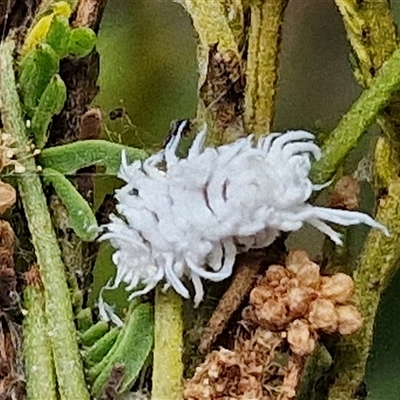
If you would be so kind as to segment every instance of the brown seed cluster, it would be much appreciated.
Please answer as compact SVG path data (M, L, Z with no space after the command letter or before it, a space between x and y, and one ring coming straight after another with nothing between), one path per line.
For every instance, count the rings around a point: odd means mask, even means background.
M272 264L250 293L249 306L243 310L241 325L235 338L233 350L222 348L207 355L205 361L197 368L193 377L185 382L185 400L246 400L250 399L265 400L292 400L296 398L299 384L307 355L311 354L315 347L320 332L330 334L338 332L343 335L354 333L362 325L362 318L355 306L350 303L354 288L352 279L341 272L331 276L321 276L319 266L310 260L304 251L292 251L287 258L286 267Z
M245 309L243 313L244 320L272 331L287 331L287 339L292 351L299 355L307 355L313 351L319 332L330 334L337 332L343 335L348 335L357 331L362 326L362 318L356 307L350 303L354 290L354 285L351 277L342 273L338 273L332 276L321 276L319 266L310 260L304 251L293 251L288 255L286 268L280 265L274 265L269 268L264 276L250 294L250 306Z

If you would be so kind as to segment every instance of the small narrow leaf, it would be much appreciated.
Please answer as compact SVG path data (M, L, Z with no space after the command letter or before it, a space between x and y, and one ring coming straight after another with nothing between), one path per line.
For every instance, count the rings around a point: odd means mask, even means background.
M54 75L58 72L59 64L59 58L53 49L47 44L40 44L36 49L32 51L25 57L21 60L20 69L19 83L24 105L25 105L29 114L32 114L34 108L37 106L42 95Z
M86 331L81 335L81 343L85 346L92 346L97 342L105 335L109 332L110 327L107 321L100 321L93 325Z
M51 25L47 34L45 38L45 43L49 44L57 54L60 59L64 57L68 54L68 48L71 31L69 24L68 18L62 16L58 16L53 19Z
M30 51L37 45L42 42L48 33L51 28L51 25L53 21L57 16L61 16L68 19L71 15L73 10L68 2L64 1L54 2L46 1L51 4L45 5L43 1L42 7L44 4L44 9L40 10L44 13L42 16L37 16L39 17L38 21L34 25L28 33L22 48L21 53L23 55L27 54Z
M69 38L68 49L68 54L70 54L80 58L88 55L93 49L96 42L96 35L93 30L85 27L80 27L82 28L77 28L72 30Z
M100 374L106 367L108 364L112 363L115 354L119 348L121 342L125 335L125 331L127 330L129 323L127 322L132 315L136 307L142 304L138 298L134 298L130 303L129 307L128 316L114 344L101 361L94 365L89 369L87 371L87 377L90 383L93 383Z
M133 148L103 140L84 140L60 146L53 147L43 150L38 160L44 168L51 168L58 171L64 175L73 174L79 169L92 165L100 165L106 167L106 173L112 175L117 175L121 164L121 155L123 150L125 150L129 162L146 159L148 155L144 150Z
M86 365L91 366L99 362L103 359L113 346L117 339L121 329L118 327L114 327L101 338L96 342L87 350L83 354L83 359Z
M118 366L122 366L124 370L124 378L120 387L117 393L122 393L130 388L137 378L153 346L154 326L152 306L148 303L137 305L134 309L120 334L123 337L114 344L115 349L111 350L112 356L95 381L92 387L92 395L95 397L101 393L114 367Z
M57 171L47 168L43 170L43 176L46 182L52 184L57 194L68 211L69 220L71 227L80 238L85 241L92 241L97 237L98 231L98 227L96 219L88 203L79 193L70 181Z
M32 120L32 129L35 139L36 148L42 149L45 145L48 139L48 128L53 116L60 113L65 103L67 94L66 87L59 75L54 75L52 79L41 97L38 106L35 110Z

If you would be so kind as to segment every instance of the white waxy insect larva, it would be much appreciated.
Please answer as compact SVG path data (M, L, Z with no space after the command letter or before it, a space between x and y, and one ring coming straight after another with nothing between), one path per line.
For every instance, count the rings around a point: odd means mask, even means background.
M167 144L165 149L153 155L143 162L137 161L129 165L123 153L119 177L126 181L127 185L116 192L118 216L111 216L111 222L104 227L106 231L100 240L110 240L115 249L113 260L117 268L117 275L114 286L122 282L127 283L131 298L150 292L159 282L165 282L164 288L171 287L184 298L189 298L190 294L183 282L184 277L191 280L195 291L194 301L197 306L205 295L201 279L220 281L231 275L236 254L249 249L267 247L274 241L281 231L296 231L306 222L330 237L336 244L341 244L340 235L325 223L331 222L347 226L363 223L388 233L387 229L367 215L357 212L317 207L307 203L312 191L322 189L325 185L313 185L308 177L311 166L311 157L318 159L322 156L319 148L313 141L315 136L306 131L293 131L282 134L272 134L255 141L252 136L215 148L204 148L206 133L205 128L198 134L189 150L187 158L181 159L176 153L184 126ZM165 166L159 168L161 161Z

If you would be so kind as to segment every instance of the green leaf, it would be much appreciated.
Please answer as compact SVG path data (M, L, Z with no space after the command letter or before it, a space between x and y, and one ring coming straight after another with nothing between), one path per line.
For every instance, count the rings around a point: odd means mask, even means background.
M46 183L51 183L67 210L71 227L80 238L85 241L92 241L98 236L98 227L96 219L88 203L79 193L70 181L57 171L46 167L42 172Z
M24 104L27 109L28 114L32 115L33 109L37 106L42 95L54 75L57 74L59 67L59 58L53 49L47 44L40 44L39 46L30 52L21 60L20 69L19 84Z
M93 49L96 42L96 35L92 29L84 27L80 27L82 28L77 28L72 30L70 36L68 46L68 54L70 54L80 58L88 55Z
M133 310L123 328L119 337L110 351L111 357L106 356L107 364L102 368L100 373L92 386L92 394L95 398L102 392L111 372L115 366L122 366L124 370L124 378L120 387L117 393L122 393L130 388L138 376L149 355L153 345L154 329L154 322L152 306L148 303L137 305Z
M68 51L69 41L71 33L71 29L67 18L62 16L54 17L50 27L45 39L45 43L49 44L57 54L60 59L68 55Z
M109 332L109 327L110 329L108 322L100 320L96 324L92 326L86 331L81 335L81 343L85 346L92 346L97 342L105 335Z
M34 134L36 147L40 149L44 147L48 139L48 128L53 116L60 113L66 100L67 92L66 87L59 75L54 75L50 83L49 83L40 99L38 106L35 110L32 120L32 126L31 128Z
M117 339L120 332L120 327L114 327L108 332L98 340L87 350L82 354L84 361L86 365L91 366L96 363L100 362L106 355L110 350L115 343Z
M129 162L146 159L148 155L144 150L133 148L103 140L84 140L60 146L53 147L43 150L38 160L44 168L51 168L65 175L73 174L79 169L92 165L100 165L106 167L106 174L117 175L121 164L121 154L124 149Z

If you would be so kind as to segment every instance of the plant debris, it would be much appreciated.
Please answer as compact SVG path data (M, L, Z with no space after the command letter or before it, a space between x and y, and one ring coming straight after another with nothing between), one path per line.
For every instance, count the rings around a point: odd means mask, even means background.
M359 207L360 185L358 181L351 176L347 175L340 178L337 182L333 190L330 194L328 199L327 206L334 208L337 208L349 210L357 210Z
M235 338L232 350L222 348L207 355L205 361L197 368L193 377L185 383L185 400L220 400L224 399L287 400L295 398L306 359L314 350L321 333L348 335L355 333L362 326L362 316L352 302L354 285L351 277L342 273L338 273L331 276L321 276L319 266L310 260L305 252L296 250L287 255L286 266L272 264L250 293L249 305L242 311L242 319Z
M14 232L10 224L6 221L0 219L0 399L15 400L23 400L25 395L25 387L21 349L21 326L16 322L14 317L19 310L19 296L17 292L17 280L14 265L14 243L15 239Z

